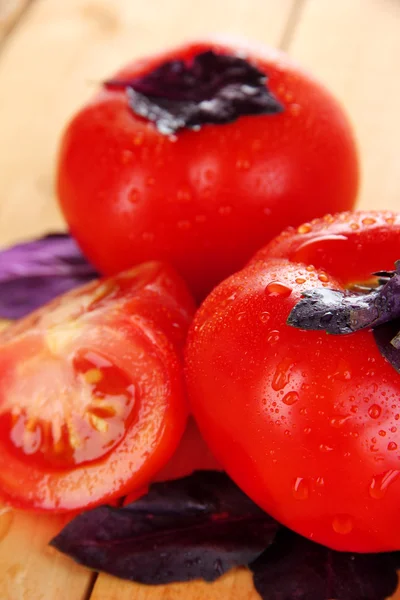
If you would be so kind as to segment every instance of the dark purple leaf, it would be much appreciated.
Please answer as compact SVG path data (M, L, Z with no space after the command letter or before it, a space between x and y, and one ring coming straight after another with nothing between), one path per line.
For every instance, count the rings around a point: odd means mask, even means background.
M396 271L381 271L373 274L379 277L378 288L360 288L357 292L348 290L343 291L321 288L304 291L302 298L293 308L287 320L288 325L305 330L322 330L334 335L350 334L362 329L373 329L376 342L381 353L392 365L400 373L400 336L399 332L400 306L400 261L396 261Z
M189 64L180 60L167 61L152 71L141 76L127 80L111 80L104 83L108 87L126 89L131 109L137 114L154 122L161 133L169 135L183 128L197 128L205 124L222 124L232 122L244 115L271 114L282 112L284 108L266 86L266 75L246 60L237 56L218 54L210 50L196 55Z
M50 234L40 239L16 245L0 252L0 318L7 319L14 319L24 316L57 296L98 276L96 272L85 259L73 239L68 234Z
M202 578L207 581L213 581L233 567L247 564L259 556L275 537L279 525L258 507L223 473L204 471L179 480L154 484L147 495L125 507L118 508L103 506L84 513L73 520L52 540L51 544L77 561L93 569L107 572L122 578L149 584L158 584Z
M384 600L395 591L398 579L396 569L399 565L399 553L365 554L353 554L337 552L309 541L287 530L281 529L276 537L275 541L250 567L253 573L255 587L263 600Z

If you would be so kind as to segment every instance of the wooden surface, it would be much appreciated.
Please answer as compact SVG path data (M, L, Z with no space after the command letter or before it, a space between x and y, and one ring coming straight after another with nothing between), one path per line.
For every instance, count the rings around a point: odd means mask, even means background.
M0 175L0 245L63 226L53 195L54 164L60 131L69 115L90 95L98 82L127 60L191 37L214 32L230 33L282 47L311 70L343 101L357 132L364 176L358 206L400 209L400 176L398 142L400 138L400 118L398 114L400 87L397 64L400 53L400 2L396 0L204 0L197 2L173 0L0 0ZM259 597L252 587L250 575L244 569L230 574L214 584L196 583L151 588L124 582L102 575L94 582L94 575L48 548L46 543L62 524L62 518L46 518L0 510L0 596L2 600L191 600L255 600Z

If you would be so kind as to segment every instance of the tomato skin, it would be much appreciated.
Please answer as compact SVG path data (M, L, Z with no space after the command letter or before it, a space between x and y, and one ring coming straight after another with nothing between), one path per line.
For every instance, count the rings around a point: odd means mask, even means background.
M97 281L67 293L4 331L0 339L0 492L12 506L31 510L61 512L86 508L114 500L134 488L145 486L168 461L175 451L185 428L188 410L182 375L182 355L183 341L194 310L193 301L183 283L170 266L149 262L114 278ZM89 361L99 360L96 368L81 367ZM66 442L64 423L69 433ZM119 437L111 437L116 429Z
M218 285L199 309L189 333L186 364L188 389L193 411L204 439L228 473L247 494L277 520L306 537L337 550L357 552L376 552L400 549L400 529L397 525L397 508L400 496L399 448L400 444L400 376L380 354L369 329L345 336L332 336L319 331L305 331L286 326L287 317L304 290L322 286L337 289L357 275L371 274L377 267L392 268L400 247L400 216L388 213L360 213L352 216L340 215L313 223L313 233L289 232L275 240L244 269ZM310 250L314 235L316 242L312 251L319 270L306 263L292 261L302 243L308 241ZM321 230L324 234L348 236L337 255L331 256L326 239L319 247ZM354 261L349 250L354 247L354 234L360 247ZM331 269L323 269L325 256ZM355 222L360 226L357 230L349 225Z
M353 206L358 186L358 163L352 132L340 106L324 88L280 53L257 46L235 47L213 41L203 41L186 45L151 58L135 62L116 74L115 79L140 75L173 58L189 59L203 50L233 53L243 51L255 65L268 74L268 86L286 109L280 114L243 117L231 124L203 126L200 131L184 130L171 137L163 136L153 124L132 113L124 90L104 89L72 119L62 139L58 169L58 194L61 207L71 231L90 260L103 273L112 274L148 259L168 260L179 271L200 300L221 280L243 266L255 251L289 224L296 225L318 215L349 209Z

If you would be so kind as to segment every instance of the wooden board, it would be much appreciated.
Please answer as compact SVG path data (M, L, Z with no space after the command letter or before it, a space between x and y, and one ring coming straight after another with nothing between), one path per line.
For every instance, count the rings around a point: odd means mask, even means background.
M17 24L15 20L29 0L0 0L0 132L0 245L63 226L54 198L53 185L55 158L60 131L69 115L91 94L97 83L125 61L192 37L215 32L232 33L286 48L296 58L321 78L344 103L357 131L363 164L363 180L359 207L400 208L400 169L396 168L400 121L396 113L400 82L394 71L400 51L400 5L397 0L239 0L189 2L178 0L34 0ZM48 540L62 526L62 519L4 512L0 511L0 598L4 600L104 600L257 600L249 573L242 569L226 576L212 585L199 582L153 588L120 581L104 575L99 576L92 591L92 574L46 547ZM1 20L8 2L8 18Z

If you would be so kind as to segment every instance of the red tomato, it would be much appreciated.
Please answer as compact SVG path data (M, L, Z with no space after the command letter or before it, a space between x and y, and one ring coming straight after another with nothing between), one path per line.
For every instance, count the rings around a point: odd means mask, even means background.
M58 191L61 207L73 234L90 260L103 273L112 274L148 259L168 260L181 273L199 299L221 280L244 265L254 252L285 227L330 212L350 209L354 203L358 185L358 166L355 146L350 126L340 106L324 88L285 56L276 51L256 46L233 46L208 41L189 44L160 55L133 63L118 73L113 79L124 80L145 75L169 60L180 59L189 63L196 55L210 49L219 54L243 55L268 77L267 85L285 109L280 114L243 116L234 122L222 125L205 125L198 131L184 129L171 136L161 134L153 123L132 113L125 90L105 88L72 119L62 140L58 171Z
M187 410L182 378L181 355L185 334L194 309L192 301L183 283L171 268L158 263L148 263L112 278L96 281L66 294L0 333L0 492L14 506L31 509L64 511L89 507L120 497L133 488L145 485L166 463L175 451L185 427Z
M338 550L362 552L376 552L400 549L400 527L396 524L400 497L400 374L381 356L370 329L344 336L328 335L324 332L295 329L285 324L289 314L306 289L325 287L336 289L367 279L378 269L393 269L393 264L400 256L400 215L388 213L349 213L319 220L283 234L263 251L243 270L221 283L206 300L195 317L187 342L187 381L194 413L206 441L227 472L247 494L280 522L309 538Z

